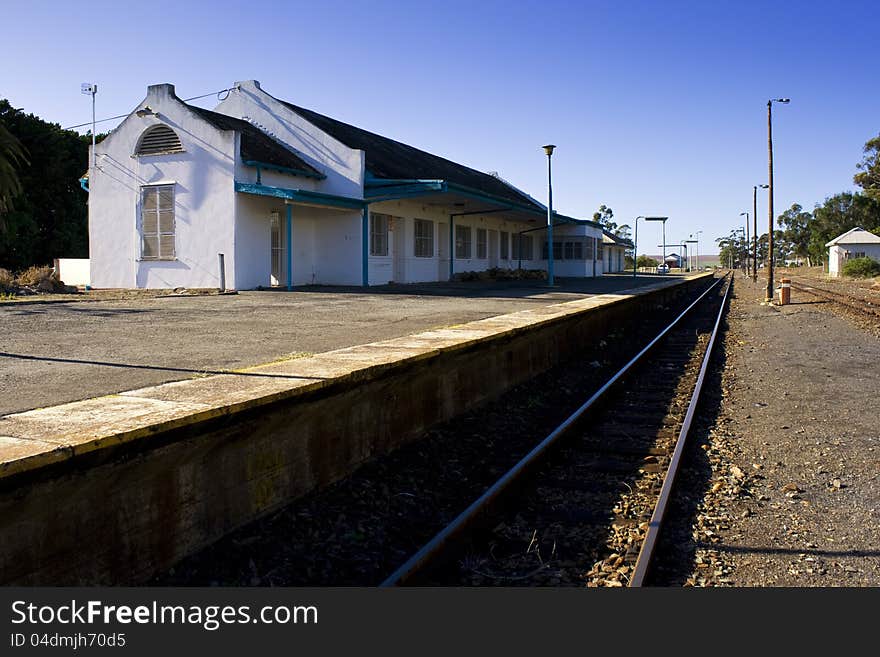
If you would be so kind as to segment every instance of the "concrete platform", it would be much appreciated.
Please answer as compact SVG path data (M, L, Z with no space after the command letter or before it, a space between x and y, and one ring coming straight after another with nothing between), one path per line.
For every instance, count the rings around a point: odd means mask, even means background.
M635 321L703 282L704 275L686 279L658 278L636 289L586 297L451 326L225 373L180 381L0 417L0 584L113 584L139 582L227 532L319 486L343 477L365 460L420 435L425 428L464 411L577 354L582 345L625 321Z
M0 347L0 416L126 390L249 367L303 353L314 354L518 311L654 283L660 277L610 275L595 279L559 279L559 286L550 290L540 281L499 283L477 282L355 288L303 287L292 291L243 292L233 296L184 296L111 301L44 303L0 303L3 338Z

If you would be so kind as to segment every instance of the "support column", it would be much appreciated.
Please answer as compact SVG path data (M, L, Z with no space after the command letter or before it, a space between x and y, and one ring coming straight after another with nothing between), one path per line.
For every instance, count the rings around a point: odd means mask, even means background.
M364 205L362 212L362 286L369 287L369 213L368 206Z
M449 230L449 282L453 281L454 277L455 244L454 235L454 215L450 215Z
M286 241L287 263L287 290L291 292L293 285L293 274L292 243L292 206L289 202L286 206Z

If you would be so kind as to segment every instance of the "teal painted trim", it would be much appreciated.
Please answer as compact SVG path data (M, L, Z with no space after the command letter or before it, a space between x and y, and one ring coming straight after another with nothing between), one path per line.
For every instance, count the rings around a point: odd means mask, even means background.
M292 238L292 206L289 204L286 205L286 235L287 257L287 290L291 292L293 285Z
M368 202L360 199L304 190L283 188L236 181L234 185L235 191L238 192L284 199L299 202L330 207L361 210Z
M443 184L445 181L441 179L398 179L376 178L371 178L366 180L365 181L365 187L374 188L380 188L389 186L393 186L413 184Z
M454 183L447 182L446 186L448 192L455 192L465 196L486 201L499 205L505 206L509 209L523 211L541 215L546 215L546 209L539 206L531 206L519 203L500 197L482 192L478 190Z
M79 182L81 187L85 192L89 193L88 180L88 179L84 177L79 179Z
M282 173L286 173L292 175L322 180L326 178L326 175L299 169L286 167L252 160L244 160L243 164L247 166L256 167L258 171L258 180L259 182L260 169L274 170Z
M446 191L445 183L441 181L430 181L432 182L393 185L372 189L365 190L365 197L371 202L376 202L421 196L438 192L442 193Z
M369 287L369 211L368 206L364 206L362 213L362 287Z

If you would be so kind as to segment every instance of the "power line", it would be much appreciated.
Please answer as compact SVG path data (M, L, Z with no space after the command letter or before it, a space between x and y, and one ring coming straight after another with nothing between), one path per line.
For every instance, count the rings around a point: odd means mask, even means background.
M236 88L236 86L218 91L194 97L183 99L183 103L216 95L219 100L225 100L225 98L220 98L220 94L227 93ZM101 119L94 122L95 124L114 120L127 117L129 113L124 114L112 117ZM88 126L92 125L92 122L86 122L86 123L70 126L62 129L65 130L71 130L76 128Z

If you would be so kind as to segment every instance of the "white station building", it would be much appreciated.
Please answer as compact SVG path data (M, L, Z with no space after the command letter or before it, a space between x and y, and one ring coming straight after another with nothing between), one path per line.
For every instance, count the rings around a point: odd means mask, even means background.
M547 269L546 206L501 179L272 97L256 81L238 82L213 112L180 101L171 84L150 85L145 99L96 149L96 165L88 173L91 286L98 288L250 288L303 285L370 285L450 280L458 272L503 268ZM585 278L624 270L624 253L632 244L604 232L598 223L554 214L554 275Z
M829 276L840 276L844 263L850 259L868 257L880 261L880 237L857 226L830 241L826 245L829 250L828 260Z

